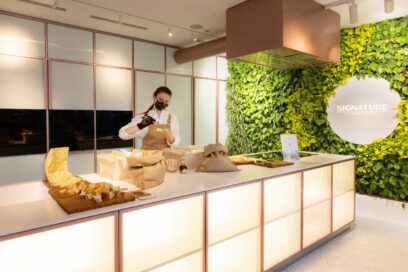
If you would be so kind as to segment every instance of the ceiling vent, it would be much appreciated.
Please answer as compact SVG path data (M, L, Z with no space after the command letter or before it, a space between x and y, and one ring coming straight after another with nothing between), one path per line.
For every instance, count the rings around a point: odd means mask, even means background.
M114 20L107 18L102 17L94 15L91 15L90 18L97 20L113 23L118 24L124 25L125 26L134 28L142 30L148 30L148 28L146 27L125 22L117 21L119 20Z
M52 5L39 2L30 0L18 0L18 1L29 4L38 6L55 10L66 12L66 9L61 7L55 7Z

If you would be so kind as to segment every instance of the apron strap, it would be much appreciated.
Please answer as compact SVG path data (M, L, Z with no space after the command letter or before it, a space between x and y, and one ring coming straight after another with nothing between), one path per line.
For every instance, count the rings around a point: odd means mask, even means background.
M171 113L168 114L167 125L169 125L171 128L170 124L171 126L171 117L172 117Z

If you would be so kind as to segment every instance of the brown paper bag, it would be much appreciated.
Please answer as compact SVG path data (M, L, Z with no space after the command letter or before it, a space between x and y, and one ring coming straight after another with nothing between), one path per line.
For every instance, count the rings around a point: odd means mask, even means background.
M163 151L163 155L165 156L166 160L172 159L173 154L172 153L172 152L176 152L176 154L183 154L181 160L178 158L179 161L185 160L184 161L188 169L196 170L201 164L203 160L204 156L203 157L204 151L204 146L195 146L189 145L191 146L175 146L168 150L171 150L170 154L166 155L168 151L164 150Z
M161 151L153 150L145 150L138 153L133 153L132 156L127 157L127 162L129 167L129 171L132 178L134 184L141 189L148 189L152 187L157 186L163 183L166 169L165 162L164 158Z
M163 149L163 155L165 158L166 167L166 171L171 172L175 172L179 170L180 163L184 160L184 156L185 152L183 150L179 150L170 148L165 148L167 149Z
M199 168L195 171L202 172L221 172L240 171L233 163L231 163L227 156L228 151L226 147L218 143L216 144L212 144L205 146L204 151L204 158Z

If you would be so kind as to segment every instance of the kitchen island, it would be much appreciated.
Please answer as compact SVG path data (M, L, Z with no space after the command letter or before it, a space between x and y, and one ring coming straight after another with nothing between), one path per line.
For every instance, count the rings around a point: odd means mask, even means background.
M327 154L315 154L304 158L292 165L276 168L269 168L252 165L238 166L242 171L218 173L190 172L186 174L167 173L163 184L148 190L154 197L69 215L65 213L51 197L42 181L36 181L0 186L0 271L152 271L197 272L201 271L228 272L272 271L278 269L350 227L355 219L355 157ZM110 181L95 174L81 175L91 181L106 181L133 189L133 185L118 181Z

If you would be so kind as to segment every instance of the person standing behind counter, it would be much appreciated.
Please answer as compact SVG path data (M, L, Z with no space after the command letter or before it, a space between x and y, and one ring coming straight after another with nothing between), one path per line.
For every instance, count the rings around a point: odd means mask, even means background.
M119 137L124 140L128 140L136 137L143 138L141 150L161 150L168 147L177 145L180 143L179 122L175 115L166 111L165 108L168 106L172 96L172 91L168 88L163 86L156 89L153 95L153 103L146 112L137 115L132 119L130 123L122 127L119 132Z

